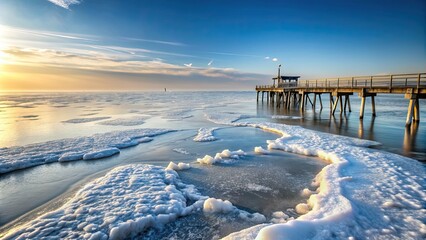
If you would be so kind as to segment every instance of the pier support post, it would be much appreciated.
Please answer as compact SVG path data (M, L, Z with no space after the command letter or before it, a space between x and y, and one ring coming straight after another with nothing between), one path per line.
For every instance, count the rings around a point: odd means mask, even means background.
M329 93L329 98L330 98L329 102L330 108L329 106L330 109L330 113L332 111L334 103L334 101L332 93Z
M353 112L351 110L350 98L348 95L347 97L348 103L347 101L348 105L348 108L349 112Z
M419 99L416 99L414 106L414 120L415 122L419 122L420 120L420 112L419 103Z
M305 108L305 99L306 97L304 92L302 92L302 100L300 108L303 112Z
M410 99L408 109L406 122L406 126L410 126L412 122L413 113L414 103L415 99Z
M342 95L338 96L338 97L340 104L340 114L343 114L343 96Z
M365 96L363 96L361 100L360 113L360 119L363 119L364 115L365 103Z
M323 107L321 96L321 94L318 94L319 99L320 103L320 111L322 111Z
M262 91L262 104L264 101L264 91Z
M372 111L372 116L375 117L376 117L376 113L375 102L375 97L373 96L371 96Z
M318 94L314 93L313 105L313 109L315 112L316 106L316 101L317 95Z
M259 102L259 91L257 91L257 102Z
M334 100L334 104L332 110L332 115L334 116L335 111L336 111L339 100L339 98L337 95L335 102Z

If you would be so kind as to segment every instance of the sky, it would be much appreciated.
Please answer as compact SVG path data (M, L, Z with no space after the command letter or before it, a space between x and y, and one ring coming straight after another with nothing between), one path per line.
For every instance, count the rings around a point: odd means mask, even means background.
M305 79L346 76L426 72L426 0L346 0L330 0L232 1L118 0L0 0L0 91L142 90L162 90L166 88L173 90L253 90L256 84L270 84L279 64L283 65L281 73L288 75L298 75Z

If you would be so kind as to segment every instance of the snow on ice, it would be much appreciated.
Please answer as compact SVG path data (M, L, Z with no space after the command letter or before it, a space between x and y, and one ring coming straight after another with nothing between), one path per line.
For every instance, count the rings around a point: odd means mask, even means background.
M38 165L60 161L72 161L84 159L93 159L110 156L118 153L120 148L121 149L137 145L142 142L151 141L153 136L169 132L172 130L156 129L132 129L134 130L117 131L106 133L98 134L88 137L73 138L57 140L41 143L5 148L0 148L0 173L5 173Z
M270 153L270 151L265 149L260 146L254 148L254 152L258 154L266 154Z
M135 164L118 167L112 170L105 175L88 183L71 198L68 202L58 209L47 213L25 224L12 229L3 239L38 239L42 238L85 239L125 239L140 238L145 230L152 227L160 227L179 218L201 210L206 214L234 214L243 220L255 223L261 223L267 221L264 215L257 213L251 213L238 209L229 201L202 196L193 185L187 185L181 182L178 175L173 169L175 168L184 169L190 166L185 164L175 164L171 162L167 168L143 164ZM188 205L188 201L193 203Z
M227 149L225 149L220 153L216 153L215 157L211 157L210 155L206 155L202 158L198 158L197 161L198 163L203 164L212 165L216 163L228 163L235 159L239 159L240 156L246 155L246 154L243 150L231 151Z
M162 167L140 164L134 164L115 168L103 176L87 184L71 199L64 205L55 211L49 212L26 224L10 231L9 235L4 236L3 239L38 239L42 238L83 239L121 239L134 237L150 227L159 226L175 220L176 218L187 215L198 209L202 208L204 199L191 186L181 183L176 172L167 170ZM193 205L187 205L188 200L194 201Z
M124 118L120 118L109 120L104 121L97 123L102 125L117 126L135 126L143 124L149 117L137 116L135 117Z
M170 162L168 166L167 165L166 170L174 170L176 171L183 170L191 168L190 164L186 163L183 163L181 162L177 164L173 162Z
M98 121L108 119L111 117L89 117L85 118L78 118L70 119L62 122L65 123L72 123L76 124L80 123L84 123Z
M193 140L197 142L203 142L214 141L218 139L213 135L213 133L214 131L218 129L219 128L200 128L197 135Z
M228 235L225 239L331 239L424 239L426 235L426 193L425 166L414 160L395 154L368 148L379 143L370 141L329 134L305 129L301 127L270 123L240 123L236 126L251 126L282 134L280 138L268 141L268 148L281 150L311 156L316 156L330 163L315 178L313 186L317 187L317 191L303 190L302 194L310 196L306 203L301 203L296 206L296 211L303 215L295 219L273 220L278 224L266 225L261 225Z

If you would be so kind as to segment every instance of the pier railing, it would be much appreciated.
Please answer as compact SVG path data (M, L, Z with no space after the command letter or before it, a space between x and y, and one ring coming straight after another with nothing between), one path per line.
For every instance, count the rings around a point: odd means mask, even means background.
M311 80L303 80L299 81L297 87L304 88L368 88L382 88L382 87L391 89L394 88L404 88L408 87L415 88L426 87L426 73L420 73L418 74L397 74L387 75L365 76L347 77L331 78Z
M276 85L262 85L256 86L257 89L274 88L390 88L388 89L397 88L426 88L426 73L417 73L415 74L396 74L386 75L364 76L346 77L330 78L310 80L301 80L296 83L295 82L275 84Z

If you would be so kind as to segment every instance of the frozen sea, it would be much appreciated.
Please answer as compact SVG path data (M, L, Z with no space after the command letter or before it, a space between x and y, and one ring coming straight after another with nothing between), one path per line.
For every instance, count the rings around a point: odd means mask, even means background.
M426 132L424 123L415 124L409 129L404 128L408 102L403 96L381 95L376 100L377 118L372 118L368 101L364 121L358 119L359 99L355 96L351 97L352 112L329 117L328 98L323 98L324 110L308 108L306 112L279 109L256 101L254 92L96 92L92 93L1 93L0 99L0 236L8 239L54 237L63 238L112 239L132 238L159 239L214 239L221 238L304 239L308 238L323 239L371 238L384 239L423 239L426 235L426 198L425 190ZM370 199L362 190L374 186L375 199ZM423 110L420 119L425 119L426 115ZM308 235L295 234L302 230ZM376 224L368 224L367 217Z

